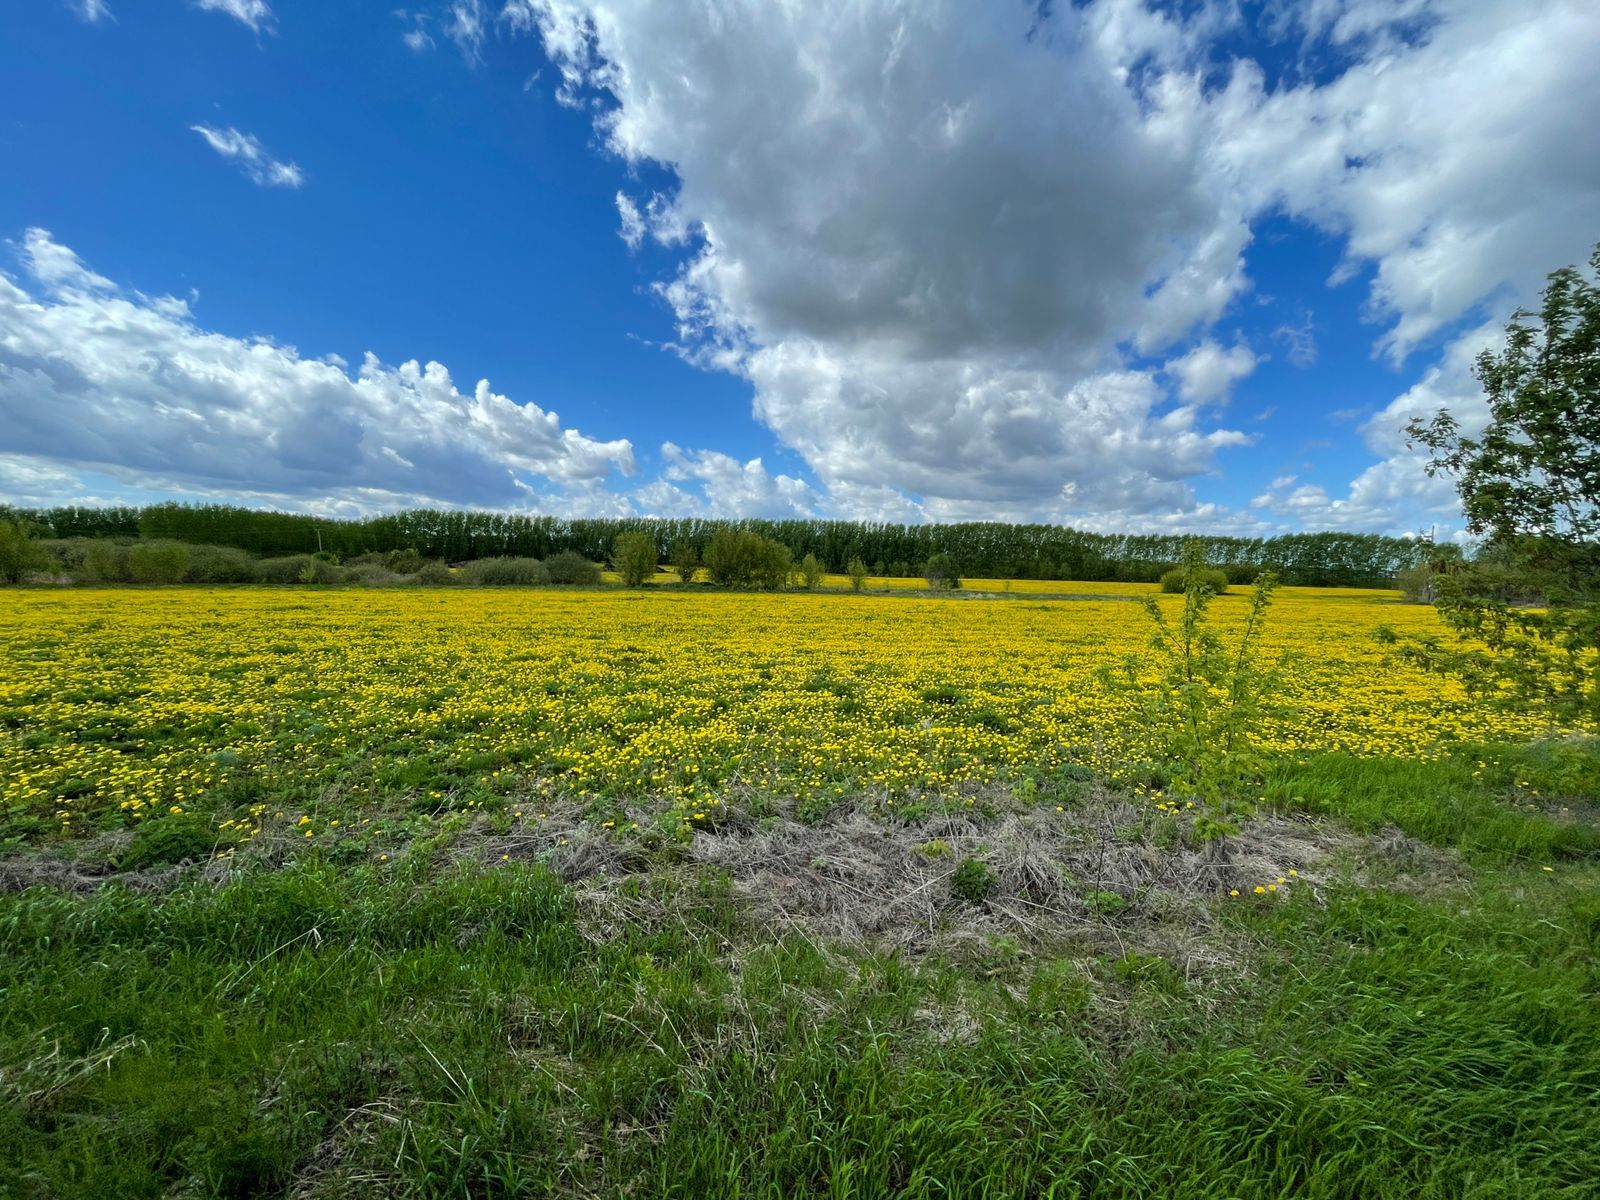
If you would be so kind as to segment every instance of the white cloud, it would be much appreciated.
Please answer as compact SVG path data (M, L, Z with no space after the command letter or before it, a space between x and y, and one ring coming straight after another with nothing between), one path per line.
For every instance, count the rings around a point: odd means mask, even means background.
M197 123L189 128L197 133L220 155L235 162L249 179L261 186L298 188L304 184L304 173L296 164L278 160L272 157L257 138L232 127L223 129Z
M557 501L569 487L593 496L611 471L634 471L633 446L626 440L600 441L563 426L555 413L496 394L485 380L463 393L440 363L385 365L369 354L353 376L338 359L314 360L268 340L231 337L200 328L184 301L121 293L42 230L29 230L21 252L29 284L0 273L0 428L7 430L0 488L17 498L60 489L62 472L97 473L141 489L367 510L416 503L509 508L530 506L531 495Z
M88 24L96 24L103 20L115 20L107 0L66 0L67 5L79 19Z
M1600 125L1600 90L1593 66L1600 49L1600 7L1587 0L1549 0L1536 4L1504 4L1473 0L1367 1L1320 5L1314 24L1338 40L1368 39L1362 58L1331 83L1266 92L1259 69L1243 66L1224 94L1207 104L1190 85L1175 86L1212 126L1219 150L1256 206L1278 203L1344 237L1351 265L1373 264L1371 315L1388 324L1381 347L1397 362L1485 302L1505 292L1529 296L1550 269L1587 257L1600 189L1600 155L1588 150Z
M481 52L487 25L486 15L481 0L456 0L450 5L444 31L456 45L468 64L475 65L482 61Z
M504 13L511 28L537 32L571 103L597 103L597 132L621 159L670 167L678 188L649 207L618 197L625 240L690 238L682 269L659 288L679 319L679 351L692 361L749 378L758 417L805 458L837 506L875 486L929 514L1200 515L1192 481L1216 470L1216 451L1246 438L1208 425L1197 406L1220 398L1256 361L1245 345L1223 350L1212 328L1251 286L1243 261L1256 220L1283 211L1343 238L1347 260L1333 284L1371 267L1369 310L1379 348L1397 362L1473 315L1499 315L1553 266L1583 257L1600 200L1600 155L1581 152L1600 125L1600 9L1588 0L1517 5L1475 0L1321 0L1269 8L1267 23L1303 61L1279 86L1220 40L1245 18L1233 4L1190 5L1183 20L1134 0L1037 7L829 0L803 5L658 6L642 0L511 0ZM1432 509L1434 492L1402 482L1414 464L1384 461L1361 477L1330 523ZM1291 364L1309 368L1317 350L1308 310L1273 331ZM1167 354L1176 397L1130 355ZM1303 490L1287 511L1309 512L1317 497Z
M196 6L203 10L224 13L250 28L253 32L272 31L274 20L272 11L266 0L194 0Z
M620 220L619 236L632 249L636 249L643 241L646 231L645 219L632 199L619 190L615 198Z
M691 241L690 260L660 289L679 317L679 350L696 362L746 375L756 388L756 414L808 461L837 507L888 504L933 513L1066 513L1193 504L1188 478L1211 471L1216 449L1244 441L1242 434L1208 428L1189 404L1173 410L1153 371L1128 371L1115 347L1127 338L1156 350L1217 319L1245 285L1239 258L1249 235L1195 146L1144 111L1086 16L1069 7L1044 20L1022 7L979 11L957 4L907 11L889 5L704 6L691 10L630 3L584 5L562 2L510 5L512 25L538 31L570 94L596 87L611 98L598 123L608 146L629 162L652 160L674 168L680 186L648 207L618 197L624 240ZM1116 37L1157 39L1180 53L1193 28L1158 19Z
M431 17L424 11L412 11L402 8L394 10L393 16L409 26L402 35L402 40L409 49L419 54L434 48L435 43L427 28Z
M1242 342L1226 349L1208 338L1184 355L1167 363L1164 369L1178 381L1179 396L1185 401L1195 403L1213 403L1225 400L1236 383L1253 372L1257 364L1256 355Z
M759 457L742 463L728 455L711 450L687 451L670 442L663 445L662 452L667 464L662 480L638 494L638 500L660 515L709 513L723 515L789 517L817 515L822 497L807 482L787 475L769 473ZM696 482L703 493L703 502L676 483Z

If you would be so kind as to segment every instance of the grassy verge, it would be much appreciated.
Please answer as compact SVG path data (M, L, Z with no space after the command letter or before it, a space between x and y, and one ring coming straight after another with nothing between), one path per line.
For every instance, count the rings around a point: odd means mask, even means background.
M1566 813L1596 760L1585 748L1509 751L1419 766L1329 759L1285 766L1273 786L1279 800L1375 829L1390 823L1465 856L1462 874L1420 895L1381 889L1358 855L1290 894L1192 899L1183 920L1206 935L1180 954L1139 952L1174 915L1150 904L1101 917L1103 936L1063 944L995 936L910 956L862 942L758 932L728 876L702 864L634 874L609 894L560 881L543 862L469 863L424 840L382 862L339 863L313 847L285 867L241 866L219 881L194 874L165 894L108 885L77 893L43 886L0 896L0 1178L0 1194L31 1196L1057 1196L1589 1196L1600 1173L1600 875L1586 821Z

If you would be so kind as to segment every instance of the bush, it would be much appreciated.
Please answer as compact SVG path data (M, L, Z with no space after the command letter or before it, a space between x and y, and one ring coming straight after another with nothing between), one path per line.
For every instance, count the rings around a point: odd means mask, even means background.
M929 588L941 590L952 590L960 588L961 583L955 562L951 555L940 552L930 557L924 566L923 575Z
M140 541L129 548L127 561L129 574L135 584L175 584L183 581L189 561L189 549L181 543L166 541Z
M670 563L682 584L692 583L700 566L700 555L694 544L686 539L680 539L672 548Z
M852 590L859 593L864 590L868 574L866 566L860 558L856 557L849 562L847 570Z
M1435 573L1431 566L1424 564L1405 569L1398 573L1396 582L1403 595L1405 602L1415 604L1432 604L1435 599Z
M426 561L415 573L413 577L417 583L426 586L444 586L456 583L458 578L445 563L437 561Z
M383 563L389 571L403 575L413 575L421 571L426 561L414 547L389 552L383 556Z
M647 534L640 532L630 532L617 535L613 549L613 561L624 585L632 587L642 586L655 574L658 558L657 549L653 539Z
M544 565L536 559L523 557L497 557L472 561L460 568L459 576L462 581L475 586L534 586L550 583L549 575Z
M571 584L594 585L601 582L601 569L596 563L573 551L564 551L546 559L543 564L551 583L559 584Z
M1230 586L1227 572L1221 568L1201 567L1196 574L1197 582L1208 589L1214 595L1226 594ZM1159 581L1160 590L1164 593L1183 594L1186 590L1188 568L1180 566L1170 569L1161 575Z
M189 547L189 561L183 577L185 582L200 584L251 583L257 579L255 560L245 551L230 547L202 545Z
M83 555L81 573L82 582L99 584L128 582L131 578L128 567L128 548L106 540L97 539L88 543Z
M343 582L343 571L338 565L319 553L310 557L300 575L298 582L306 584L326 585Z
M825 570L822 564L813 553L808 553L801 562L799 568L800 579L804 587L809 590L814 590L820 586L825 576Z
M792 554L783 543L764 538L749 530L725 529L717 532L706 545L705 563L713 583L723 586L759 587L769 590L778 590L786 586L793 569Z
M41 528L23 519L9 519L0 514L0 583L19 583L28 579L32 572L42 573L53 580L58 579L63 569L60 558L50 550L50 546L62 543L47 543L37 539Z
M362 587L382 587L406 584L414 582L411 578L394 573L379 563L369 562L346 568L344 578L347 585Z
M255 565L257 581L265 584L282 585L299 583L313 561L310 555L300 554L259 560Z

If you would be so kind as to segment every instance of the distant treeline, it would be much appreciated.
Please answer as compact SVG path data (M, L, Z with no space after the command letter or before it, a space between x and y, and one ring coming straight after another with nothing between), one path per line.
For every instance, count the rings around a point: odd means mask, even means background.
M360 519L342 520L221 505L167 504L144 507L87 508L74 506L14 512L55 537L136 537L235 547L267 556L324 551L343 557L413 548L425 556L455 562L502 556L544 559L567 550L595 560L606 560L619 533L638 531L652 536L663 559L685 540L702 553L713 533L726 528L747 529L786 544L797 561L812 553L832 572L843 572L858 557L876 574L914 576L934 554L949 554L965 577L1153 582L1182 557L1185 534L1101 534L1044 524L969 523L912 525L834 520L578 519L484 512L413 510ZM1399 572L1420 562L1427 551L1424 542L1372 534L1314 533L1264 538L1200 537L1208 562L1224 567L1233 582L1245 582L1269 567L1287 584L1310 586L1390 586Z

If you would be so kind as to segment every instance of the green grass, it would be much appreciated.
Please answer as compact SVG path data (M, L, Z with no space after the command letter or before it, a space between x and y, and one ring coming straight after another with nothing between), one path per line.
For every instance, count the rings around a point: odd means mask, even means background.
M1561 800L1587 805L1600 795L1600 754L1592 744L1570 743L1467 746L1441 761L1362 758L1340 753L1326 753L1280 763L1267 780L1266 798L1278 808L1338 816L1364 832L1392 825L1423 841L1463 851L1474 858L1552 860L1592 856L1600 851L1600 830L1591 824L1552 819L1548 809L1559 809Z
M1276 783L1311 808L1468 850L1472 881L1428 899L1362 886L1354 872L1282 899L1210 901L1211 970L1145 952L1056 951L997 939L985 949L924 958L750 935L726 877L683 871L635 878L627 905L602 914L536 864L452 865L431 838L383 865L339 865L315 849L282 868L245 867L219 885L196 877L166 895L34 889L0 898L0 1196L79 1196L1152 1197L1589 1197L1600 1174L1600 865L1570 824L1512 807L1505 789L1588 779L1589 751L1497 749L1492 771L1482 755L1417 768L1333 758L1283 768Z

